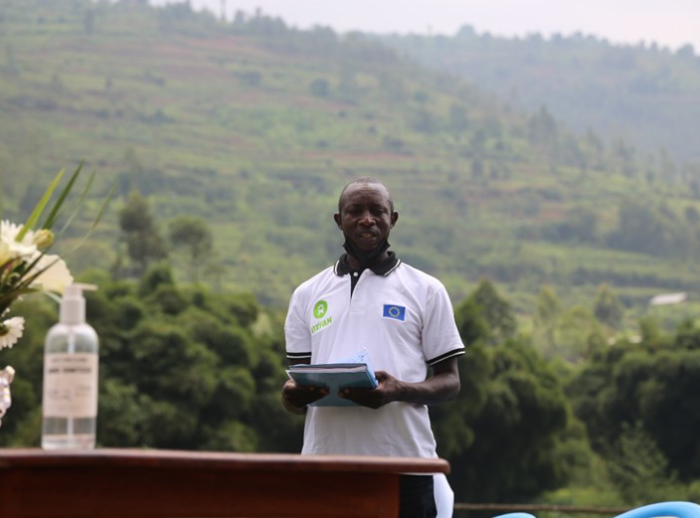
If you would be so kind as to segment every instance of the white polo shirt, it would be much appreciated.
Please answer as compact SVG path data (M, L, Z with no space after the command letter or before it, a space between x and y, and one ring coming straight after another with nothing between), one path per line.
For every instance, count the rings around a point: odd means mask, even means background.
M285 325L287 355L289 359L308 359L312 363L328 363L340 361L362 349L367 349L373 370L384 370L401 381L420 382L426 379L429 366L464 353L464 347L455 323L453 309L445 288L438 280L398 260L393 255L382 267L362 270L351 297L351 278L343 261L321 272L298 287L292 296ZM426 406L395 402L376 410L363 407L309 407L307 412L302 453L426 457L436 457L435 443Z

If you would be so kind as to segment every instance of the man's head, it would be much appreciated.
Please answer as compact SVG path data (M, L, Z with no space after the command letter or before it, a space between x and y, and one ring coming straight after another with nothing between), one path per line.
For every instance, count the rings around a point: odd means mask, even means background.
M338 227L344 234L346 238L346 250L349 246L353 251L348 250L351 255L358 259L364 259L356 256L367 254L380 250L378 254L370 259L379 261L386 257L387 240L391 230L398 219L398 214L395 210L390 192L382 183L375 179L366 177L356 179L345 186L339 197L338 212L333 216Z
M370 177L360 177L348 183L343 189L340 194L338 202L338 210L341 214L345 197L348 191L351 191L359 186L373 185L384 190L388 198L391 212L394 213L394 206L391 194L386 186L376 178Z

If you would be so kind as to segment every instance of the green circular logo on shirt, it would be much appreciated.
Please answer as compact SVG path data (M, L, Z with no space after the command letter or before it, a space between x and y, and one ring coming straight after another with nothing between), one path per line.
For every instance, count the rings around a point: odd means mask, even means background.
M327 305L326 301L322 300L319 300L314 307L313 312L315 318L322 318L326 315L327 309Z

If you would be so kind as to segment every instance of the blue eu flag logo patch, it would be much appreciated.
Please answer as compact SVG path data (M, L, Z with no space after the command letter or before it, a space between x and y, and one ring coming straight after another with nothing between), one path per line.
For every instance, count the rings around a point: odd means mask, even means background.
M388 318L397 319L395 320L405 321L405 317L406 307L402 306L387 304L383 305L383 317Z

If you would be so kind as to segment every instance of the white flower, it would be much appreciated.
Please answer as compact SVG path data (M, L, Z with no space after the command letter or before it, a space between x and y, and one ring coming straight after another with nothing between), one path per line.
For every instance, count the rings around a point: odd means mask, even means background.
M34 232L28 231L20 242L15 239L22 229L22 225L17 225L6 220L0 221L0 265L3 265L10 261L20 258L26 259L37 253L37 247L34 241Z
M34 268L38 271L47 268L44 272L39 275L29 286L34 288L39 287L45 291L50 291L62 294L67 286L73 283L73 278L69 271L65 262L56 255L43 255Z
M0 349L7 348L11 348L19 339L23 333L25 321L23 317L13 317L0 323Z

